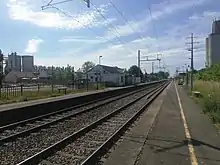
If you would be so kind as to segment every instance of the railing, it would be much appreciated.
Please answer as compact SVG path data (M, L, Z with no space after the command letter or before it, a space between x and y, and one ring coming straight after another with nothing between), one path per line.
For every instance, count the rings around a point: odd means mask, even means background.
M57 96L65 94L74 93L78 92L89 91L93 90L102 89L105 87L104 84L98 84L98 87L96 83L88 83L88 85L86 84L75 84L74 86L72 85L48 85L38 84L14 85L2 86L4 87L0 88L0 101L5 100L15 100L12 102L16 102L19 101L15 99L18 99L27 99L27 100L38 97ZM65 87L65 91L60 89L64 89ZM0 103L1 105L1 101Z

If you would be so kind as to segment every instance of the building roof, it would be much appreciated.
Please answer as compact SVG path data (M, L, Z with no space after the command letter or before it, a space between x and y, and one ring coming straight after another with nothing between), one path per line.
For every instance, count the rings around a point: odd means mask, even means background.
M13 71L13 70L8 74L13 74L14 75L18 78L32 78L37 77L31 72L25 72Z
M20 72L12 70L12 71L7 74L4 79L6 82L15 82L20 78L35 78L36 76L31 72Z
M105 70L110 73L122 73L125 71L123 69L116 67L107 66L103 65L98 65L96 66L100 66Z

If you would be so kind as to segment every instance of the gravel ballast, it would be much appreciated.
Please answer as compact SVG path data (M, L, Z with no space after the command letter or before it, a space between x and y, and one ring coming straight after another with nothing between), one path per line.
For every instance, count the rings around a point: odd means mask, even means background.
M58 141L72 134L76 131L99 119L107 114L112 112L116 109L137 98L146 93L146 91L142 91L142 92L137 93L127 97L120 99L116 101L103 106L97 108L90 111L71 118L62 122L60 122L47 128L40 130L39 132L33 133L26 137L19 138L12 142L9 142L0 147L0 152L1 164L3 165L10 164L14 164L18 163L27 158L48 147ZM59 116L62 117L62 115ZM67 112L70 113L72 112Z

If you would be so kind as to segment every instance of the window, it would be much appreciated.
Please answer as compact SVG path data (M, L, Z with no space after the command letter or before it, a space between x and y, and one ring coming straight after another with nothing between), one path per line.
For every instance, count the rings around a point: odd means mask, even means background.
M92 79L93 79L93 76L89 77Z
M96 83L97 81L97 76L95 79Z

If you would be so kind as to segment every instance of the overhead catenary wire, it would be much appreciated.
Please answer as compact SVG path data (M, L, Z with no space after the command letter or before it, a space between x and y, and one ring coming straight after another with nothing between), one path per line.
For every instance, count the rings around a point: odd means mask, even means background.
M115 7L115 9L121 16L125 21L127 23L129 23L128 24L134 32L136 32L135 28L134 28L130 22L131 21L128 21L128 20L124 15L116 6L111 0L108 0L109 2L113 7L114 9ZM143 40L144 40L144 37L139 34L138 33L138 37Z
M84 27L87 28L94 33L102 38L106 40L114 45L115 45L115 43L106 37L104 37L99 34L94 30L90 27L87 27L89 26L82 23L78 20L75 18L70 14L64 11L59 8L54 6L55 5L68 2L74 0L66 0L54 3L53 2L52 4L53 0L50 0L47 4L47 5L42 6L42 10L44 10L48 8L53 8L60 12L61 13L67 16L68 17L70 17L80 24ZM120 33L117 30L106 18L101 12L95 5L90 2L90 4L92 4L92 5L96 10L111 27L115 32L116 33L115 35L117 39L120 43L127 44L119 37L121 37ZM134 53L131 50L127 49L126 50L132 54Z
M148 8L149 12L152 22L154 32L156 40L158 43L158 36L156 26L154 21L153 20L153 16L151 8L148 2ZM161 58L165 66L166 68L167 66L165 62L165 59L163 57L162 52L161 54L160 49L157 43L157 49L159 55L160 53L161 57Z
M124 40L121 39L121 35L120 34L117 30L107 19L101 12L94 4L90 2L91 4L101 16L109 25L111 28L112 29L113 29L116 35L116 37L120 43L126 44ZM128 51L132 53L132 51L128 50Z
M73 0L65 0L57 2L55 2L53 3L54 0L50 0L46 5L41 6L41 7L43 10L47 8L48 7L56 5L61 4L72 1L75 1Z
M87 28L95 34L102 38L103 39L104 39L113 44L114 46L114 42L113 42L105 37L104 37L99 34L94 30L90 27L89 26L82 23L78 20L75 18L70 14L57 7L49 5L49 7L48 5L45 9L51 8L55 9L64 15L68 17L73 19L73 20L77 22L85 28Z

